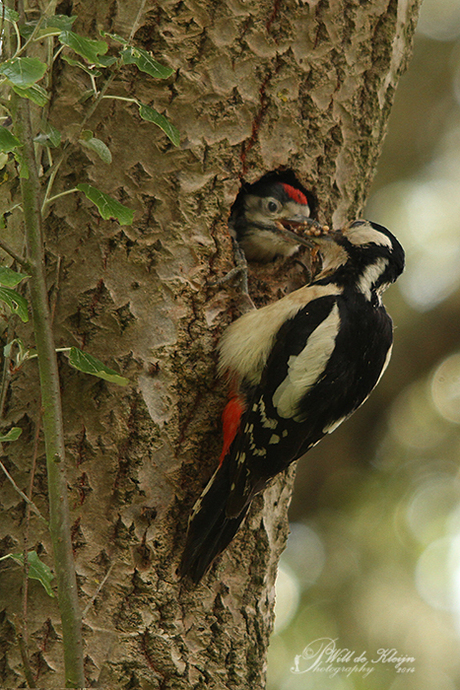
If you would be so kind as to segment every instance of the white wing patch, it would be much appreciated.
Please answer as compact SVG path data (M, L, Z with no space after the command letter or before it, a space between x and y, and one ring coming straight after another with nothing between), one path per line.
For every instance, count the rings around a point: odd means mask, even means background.
M328 361L334 349L337 335L340 327L339 305L335 304L327 318L315 329L308 339L306 347L297 356L291 356L288 361L288 372L286 377L276 390L273 397L273 404L276 408L279 415L284 418L293 418L297 422L303 421L303 417L298 415L298 404L307 391L315 384L325 370Z
M213 474L205 488L195 503L193 507L189 517L188 524L190 524L193 519L201 509L204 496L205 496L212 486L219 469L219 466Z
M238 319L228 327L222 337L218 347L219 351L219 373L222 374L228 371L251 384L256 386L260 381L261 375L274 342L277 333L283 324L309 303L324 296L339 295L343 290L335 285L301 287L278 301L259 309L250 311Z
M266 413L266 408L265 403L262 396L258 402L258 407L262 424L263 427L268 428L275 429L279 422L275 419L269 418Z

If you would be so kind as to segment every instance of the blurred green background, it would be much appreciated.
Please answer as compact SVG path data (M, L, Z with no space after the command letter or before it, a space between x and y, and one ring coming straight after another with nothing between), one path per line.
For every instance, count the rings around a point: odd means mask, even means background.
M402 278L385 296L385 303L396 325L393 359L377 390L355 416L308 454L298 467L296 486L291 508L291 534L282 560L277 585L276 625L270 646L267 690L455 690L460 688L460 105L460 0L424 0L416 37L414 57L399 86L384 148L365 216L392 229L407 250L407 268Z

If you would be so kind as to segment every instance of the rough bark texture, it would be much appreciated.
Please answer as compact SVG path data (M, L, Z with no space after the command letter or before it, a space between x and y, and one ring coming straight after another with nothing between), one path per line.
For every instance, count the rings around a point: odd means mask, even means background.
M54 302L57 346L76 344L129 377L133 383L125 390L73 371L63 357L61 364L73 537L83 607L89 602L108 571L104 585L85 615L87 685L149 689L264 688L265 656L271 627L277 562L287 534L286 515L292 482L292 471L257 498L243 529L198 588L178 582L175 573L182 548L189 509L213 469L219 452L219 420L225 393L222 382L215 381L215 345L224 326L239 314L230 288L216 288L213 283L231 267L231 248L225 222L242 180L252 181L281 167L295 172L298 180L317 197L319 218L338 227L347 219L359 217L373 175L397 81L406 66L419 0L172 0L145 4L135 41L178 72L166 82L158 82L129 68L123 85L116 79L109 92L132 95L165 111L182 133L182 148L175 150L157 128L139 119L136 106L106 99L86 126L110 146L114 164L107 166L83 149L75 149L63 169L55 193L87 180L137 211L132 228L100 220L88 201L72 195L59 200L52 207L47 222L49 284ZM29 583L28 630L33 669L41 686L62 687L62 654L56 605L35 581ZM21 444L11 445L6 463L21 488L27 487L38 408L36 366L32 362L15 376L7 408L8 421L24 428ZM20 578L13 567L2 573L2 593L0 685L19 688L24 676L11 622L21 608ZM95 38L100 28L128 37L138 12L138 3L130 2L65 2L56 11L78 15L76 30ZM57 63L50 121L68 137L86 112L76 97L89 86L84 74ZM3 478L1 543L4 552L22 549L25 504ZM46 515L46 493L43 447L39 444L34 499ZM49 539L34 516L31 518L29 546L50 554ZM267 289L267 273L252 272L253 295L263 274L265 288L274 297L285 288L277 282Z

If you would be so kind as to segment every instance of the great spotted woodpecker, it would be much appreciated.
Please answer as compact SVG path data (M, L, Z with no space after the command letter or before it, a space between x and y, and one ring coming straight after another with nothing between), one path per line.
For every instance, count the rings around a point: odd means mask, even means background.
M289 223L309 224L318 227L318 223L310 218L310 209L307 198L303 192L287 183L263 181L250 186L245 194L241 195L240 202L236 204L229 221L229 229L238 246L243 252L246 260L264 263L272 261L279 257L287 258L298 251L300 244L309 244L289 229Z
M322 270L312 282L269 305L245 314L228 327L219 344L219 370L230 378L230 398L223 415L224 441L220 464L192 510L180 571L198 582L217 555L225 549L235 534L247 512L252 498L266 487L268 482L340 425L366 400L387 367L392 347L392 322L381 301L382 292L403 273L405 252L397 240L385 227L361 219L352 223L343 230L310 239L318 246L323 261Z

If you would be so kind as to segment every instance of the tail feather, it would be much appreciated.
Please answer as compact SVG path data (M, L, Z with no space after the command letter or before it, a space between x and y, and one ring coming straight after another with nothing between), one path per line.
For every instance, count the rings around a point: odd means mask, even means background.
M230 474L228 464L224 463L216 471L193 509L188 528L186 543L179 570L181 576L188 575L196 584L202 578L216 556L224 550L233 538L245 516L249 507L247 504L237 516L227 517L226 508L227 499L230 492Z

